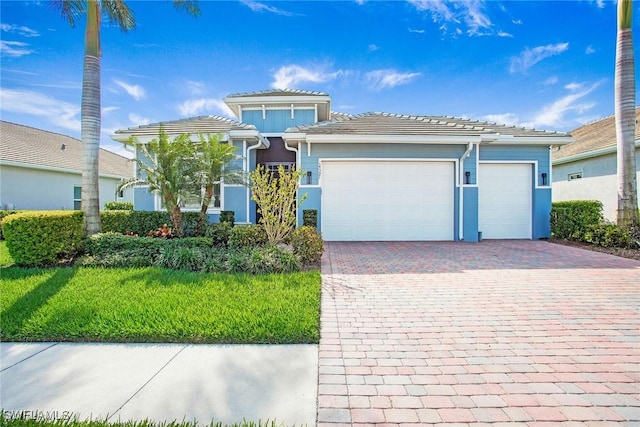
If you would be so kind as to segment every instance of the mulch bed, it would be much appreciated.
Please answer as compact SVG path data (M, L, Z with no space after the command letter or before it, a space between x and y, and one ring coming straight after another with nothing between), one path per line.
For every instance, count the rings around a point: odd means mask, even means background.
M605 253L621 257L626 258L632 259L640 261L640 249L616 248L608 248L594 245L589 243L572 241L552 238L553 239L548 240L553 243L569 246L576 247L583 249L588 250Z

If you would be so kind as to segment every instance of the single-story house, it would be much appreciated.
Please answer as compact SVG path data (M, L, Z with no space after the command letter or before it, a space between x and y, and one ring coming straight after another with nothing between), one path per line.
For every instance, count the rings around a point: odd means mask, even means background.
M553 168L553 201L576 200L600 200L603 204L603 213L606 219L615 221L617 208L617 153L615 123L615 116L610 116L600 120L589 123L570 132L575 141L561 147L553 152L552 164ZM640 175L640 127L636 125L635 143L636 165L636 176ZM640 118L640 108L636 108L636 124Z
M239 119L233 120L217 116L206 116L146 125L116 131L112 138L123 143L133 136L143 143L157 137L160 127L170 136L204 133L221 133L225 141L236 146L244 171L251 171L259 164L275 169L279 165L301 169L304 173L299 192L307 194L307 199L298 208L299 223L304 209L318 210L318 226L325 240L381 241L386 240L421 240L478 241L480 235L487 239L536 239L550 237L549 215L551 207L551 147L569 143L573 139L566 134L499 125L463 118L372 113L353 115L331 112L331 97L327 93L295 90L268 90L229 95L224 101ZM256 208L246 187L221 182L210 213L215 218L221 210L233 210L237 223L256 223ZM158 197L139 187L134 194L135 209L161 209Z
M81 209L82 142L75 138L10 122L0 121L0 209L52 210L66 210ZM133 164L129 159L100 148L99 158L100 206L109 201L133 201L133 191L116 192L117 188L121 181L133 177Z

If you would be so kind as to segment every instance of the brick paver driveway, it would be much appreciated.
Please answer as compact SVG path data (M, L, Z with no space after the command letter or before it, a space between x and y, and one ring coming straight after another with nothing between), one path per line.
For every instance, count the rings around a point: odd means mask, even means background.
M485 241L477 244L453 243L328 243L323 260L322 328L319 355L318 426L354 425L459 423L463 425L479 423L535 425L640 425L640 262L540 241Z

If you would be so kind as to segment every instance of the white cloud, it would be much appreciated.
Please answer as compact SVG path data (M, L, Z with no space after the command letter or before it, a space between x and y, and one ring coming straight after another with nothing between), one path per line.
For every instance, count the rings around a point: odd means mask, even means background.
M137 101L139 101L144 98L145 98L146 94L145 89L138 85L132 85L118 79L114 79L114 83L124 90Z
M200 96L206 93L206 87L204 83L199 81L188 80L184 82L184 87L191 95L196 96Z
M130 113L128 116L129 121L135 126L146 125L150 123L154 122L154 120L140 116L134 113Z
M0 31L7 32L20 35L24 37L38 37L41 35L37 31L25 26L18 26L4 23L0 23Z
M364 5L366 1L367 0L355 0L356 4L360 5Z
M365 75L366 80L370 87L374 89L378 89L392 88L399 85L407 84L422 74L420 73L400 73L394 70L388 69L383 69L367 72Z
M213 98L199 98L195 99L189 99L178 105L177 110L182 116L189 117L207 114L217 114L228 117L235 117L235 115L232 111L222 100Z
M552 76L541 82L545 85L553 85L558 83L558 77L556 76Z
M515 126L519 125L520 120L518 115L514 113L505 113L501 114L492 114L486 115L483 119L491 123L495 123L500 125Z
M508 37L513 38L513 35L509 33L502 31L498 31L497 34L497 36L502 37Z
M368 51L371 52L372 52L376 51L380 49L377 45L373 44L370 44L368 47Z
M301 83L322 83L330 80L334 80L342 71L328 72L325 67L316 67L316 69L307 68L293 64L280 67L273 75L274 81L272 82L271 87L279 89L292 88Z
M241 2L255 12L267 12L285 16L295 16L296 14L271 6L256 1L250 0L240 0Z
M0 40L0 54L8 56L18 57L24 56L35 52L27 47L30 46L26 43L15 41L10 41Z
M0 109L7 112L25 114L42 117L49 121L52 124L73 131L79 132L81 127L80 114L80 105L72 104L55 99L41 93L25 90L17 90L0 88Z
M107 114L113 111L116 111L120 109L120 107L117 107L113 106L111 107L103 107L101 111L102 111L102 114Z
M418 11L425 12L430 14L434 23L440 24L440 30L446 33L449 29L447 24L451 24L455 27L452 31L455 35L460 35L466 32L470 36L478 36L482 35L493 34L493 24L485 9L485 0L472 0L464 1L442 0L408 0Z
M425 30L423 29L412 29L410 27L408 31L412 33L423 34L425 33Z
M585 53L588 55L592 54L596 52L596 51L597 50L590 45L585 49Z
M569 43L559 43L555 44L551 44L544 46L539 46L532 49L526 49L516 57L512 57L509 71L510 73L521 72L526 72L531 67L537 63L545 59L567 51L569 47Z
M587 85L580 83L572 83L565 86L565 88L569 93L562 97L543 107L535 116L531 122L525 125L529 127L549 127L554 128L567 127L567 123L572 125L575 123L566 117L570 113L574 113L582 115L596 105L594 102L584 99L603 83L603 80Z

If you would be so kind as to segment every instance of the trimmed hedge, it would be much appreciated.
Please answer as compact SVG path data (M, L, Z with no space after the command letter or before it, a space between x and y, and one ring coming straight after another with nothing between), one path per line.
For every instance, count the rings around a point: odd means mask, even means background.
M317 222L318 210L313 209L309 209L307 210L303 210L303 226L308 226L313 227L317 229Z
M141 211L116 210L112 211L101 211L102 232L107 232L126 233L127 231L132 232L141 236L147 236L149 232L155 231L164 224L171 226L172 223L169 214L165 211ZM199 213L199 212L182 212L183 226L185 233L185 237L194 237Z
M0 240L4 240L4 235L2 231L2 226L3 218L9 215L14 214L19 212L21 211L15 210L0 210Z
M241 225L233 227L228 241L229 247L233 249L258 247L266 245L268 241L266 232L263 226L259 224L253 224L249 225Z
M551 228L552 236L562 239L573 240L579 241L584 240L585 235L593 226L597 226L603 222L602 203L596 200L578 200L574 201L564 201L552 203L552 208L550 217L551 221Z
M34 266L51 265L63 258L75 256L83 248L83 211L24 211L5 218L2 225L3 231L7 241L7 248L16 265L25 266Z
M133 202L128 202L112 201L110 202L106 202L104 206L105 211L106 210L133 210L134 206Z
M324 249L323 241L321 236L313 226L303 226L298 228L292 233L291 242L295 254L299 256L303 264L307 265L319 263L321 259Z

